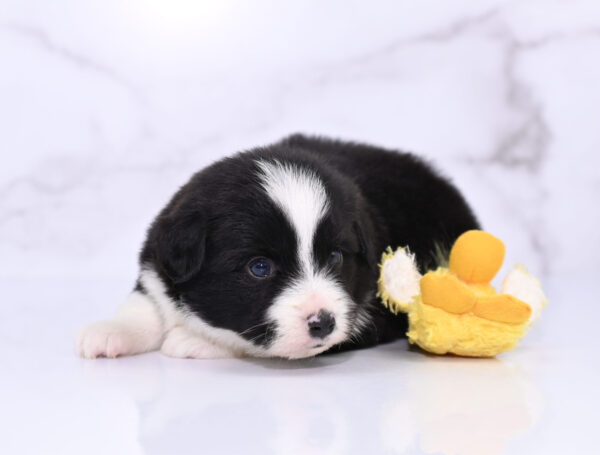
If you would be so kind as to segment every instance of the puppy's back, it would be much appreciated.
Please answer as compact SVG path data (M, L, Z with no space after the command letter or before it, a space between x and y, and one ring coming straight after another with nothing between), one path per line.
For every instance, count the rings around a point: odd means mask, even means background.
M297 134L284 139L281 144L317 155L324 162L332 166L355 182L374 212L375 222L379 225L382 239L371 239L377 243L376 248L382 252L387 246L395 247L408 245L415 254L422 270L435 267L439 260L439 251L447 252L458 236L467 230L479 228L479 223L459 190L428 163L414 154L381 148L365 144L305 136Z

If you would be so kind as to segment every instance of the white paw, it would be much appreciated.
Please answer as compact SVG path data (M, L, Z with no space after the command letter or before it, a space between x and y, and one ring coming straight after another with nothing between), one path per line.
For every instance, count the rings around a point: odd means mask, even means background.
M129 355L143 352L140 348L139 335L125 323L112 320L108 320L91 324L81 329L77 336L76 343L77 353L82 357L91 359L99 357L105 357L114 358L124 355Z
M544 293L540 282L536 277L531 274L521 265L516 265L507 275L502 284L502 293L509 294L525 302L531 306L532 312L529 321L532 322L539 316L543 308L547 303L547 299Z
M229 358L236 357L236 354L231 350L217 346L201 337L192 333L184 327L178 326L170 330L167 334L161 348L161 352L166 355L171 357L180 358L206 359L225 358Z

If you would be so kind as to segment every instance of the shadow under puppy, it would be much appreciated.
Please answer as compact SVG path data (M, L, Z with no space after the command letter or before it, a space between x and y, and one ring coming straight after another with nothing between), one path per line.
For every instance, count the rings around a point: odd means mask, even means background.
M89 358L129 355L160 349L164 354L175 357L206 358L248 356L298 358L311 357L324 351L368 347L404 336L407 326L406 315L393 315L377 301L378 260L386 247L408 246L415 255L421 272L436 267L436 250L448 250L460 233L479 227L471 210L456 188L415 155L365 145L296 135L269 146L250 150L219 161L198 172L175 195L150 226L140 257L140 272L135 288L111 319L88 325L79 332L75 346L80 355Z

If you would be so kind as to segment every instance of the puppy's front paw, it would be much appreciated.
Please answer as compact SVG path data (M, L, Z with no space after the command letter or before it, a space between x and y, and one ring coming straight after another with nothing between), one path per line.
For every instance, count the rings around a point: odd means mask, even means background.
M134 354L141 352L139 348L138 336L135 331L122 322L110 320L90 324L79 331L76 341L76 349L78 354L82 357L92 359L99 357L104 357L115 358L118 356Z

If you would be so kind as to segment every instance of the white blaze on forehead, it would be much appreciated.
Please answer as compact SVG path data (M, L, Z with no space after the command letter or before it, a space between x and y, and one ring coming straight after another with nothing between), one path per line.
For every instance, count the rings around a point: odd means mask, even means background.
M266 193L281 209L296 232L298 243L298 255L303 271L307 274L314 274L312 256L313 239L318 224L329 208L329 201L323 183L314 172L306 168L288 163L284 163L275 160L271 161L257 161L260 170L261 184Z

